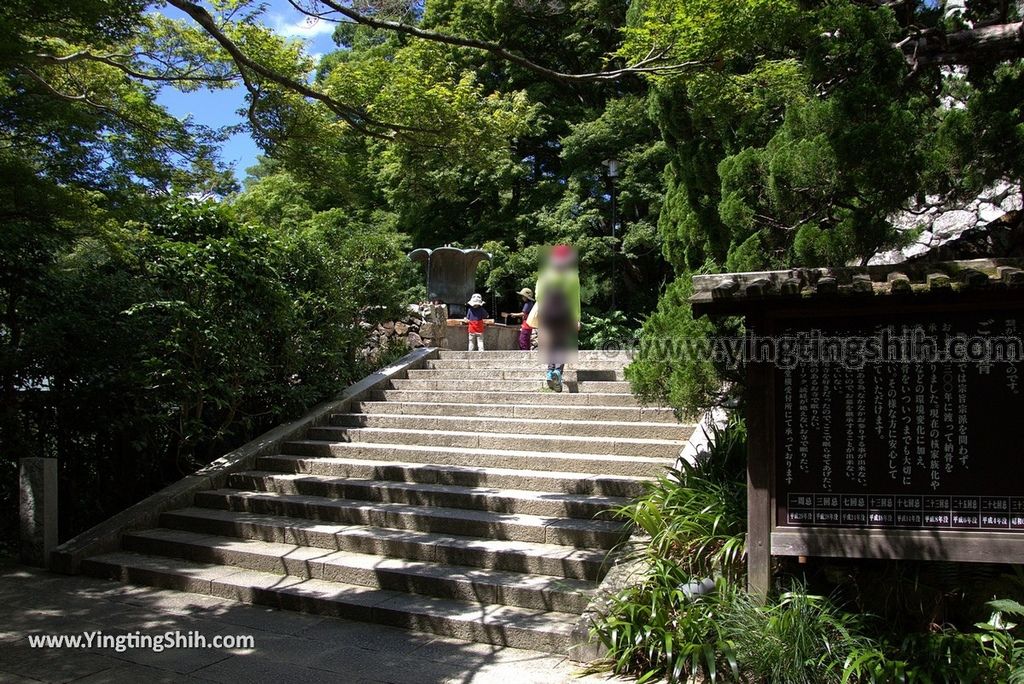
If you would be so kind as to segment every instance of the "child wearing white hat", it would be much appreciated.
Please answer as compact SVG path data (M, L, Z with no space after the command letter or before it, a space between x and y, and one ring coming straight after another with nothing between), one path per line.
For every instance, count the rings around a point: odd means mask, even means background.
M481 352L485 350L484 345L485 320L489 318L489 314L483 306L484 302L482 296L475 292L467 303L468 308L465 319L468 325L468 351L474 351L474 347Z

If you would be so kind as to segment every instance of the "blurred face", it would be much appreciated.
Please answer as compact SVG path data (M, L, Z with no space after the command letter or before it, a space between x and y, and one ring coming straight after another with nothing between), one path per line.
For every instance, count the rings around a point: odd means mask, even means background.
M548 251L546 262L546 267L560 272L570 270L576 266L577 255L574 249L553 249Z

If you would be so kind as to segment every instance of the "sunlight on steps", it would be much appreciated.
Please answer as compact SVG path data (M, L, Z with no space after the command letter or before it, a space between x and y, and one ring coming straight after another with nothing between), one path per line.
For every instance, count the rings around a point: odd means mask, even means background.
M254 470L232 474L226 488L200 492L189 507L165 512L156 528L125 534L121 551L88 558L82 569L96 575L290 609L383 623L462 639L561 653L570 649L572 631L610 565L609 553L630 531L606 513L641 493L645 482L670 467L695 426L679 423L669 409L639 406L623 377L626 355L585 351L566 375L566 391L557 394L542 388L543 371L536 353L443 351L424 368L408 372L300 439L285 443L278 454L259 458Z

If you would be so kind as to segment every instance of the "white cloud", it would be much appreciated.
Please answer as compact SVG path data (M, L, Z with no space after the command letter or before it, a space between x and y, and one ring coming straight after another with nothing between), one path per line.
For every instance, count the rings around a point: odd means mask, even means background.
M335 23L310 17L305 17L295 21L291 21L279 15L272 16L274 31L286 37L296 37L310 39L320 36L333 34Z

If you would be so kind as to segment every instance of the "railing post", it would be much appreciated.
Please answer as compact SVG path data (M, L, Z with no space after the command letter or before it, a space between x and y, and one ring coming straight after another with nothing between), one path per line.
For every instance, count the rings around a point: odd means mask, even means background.
M750 593L762 600L768 596L772 581L771 533L774 526L773 505L774 413L774 366L769 362L756 359L757 352L749 341L751 352L747 367L746 408L747 436L747 500L748 504L747 561L747 586ZM759 319L752 317L748 319L748 332L753 335L764 335L769 332Z
M55 458L30 457L19 459L19 502L21 549L21 559L24 564L48 568L50 553L57 545L58 535L58 504L57 497L58 479L57 462Z

